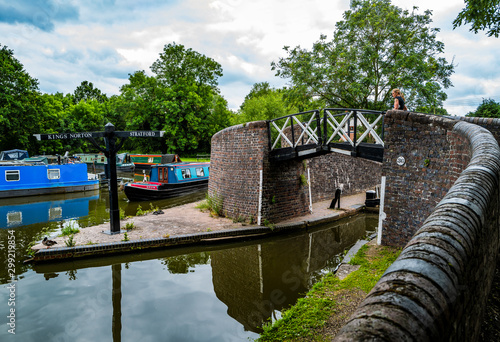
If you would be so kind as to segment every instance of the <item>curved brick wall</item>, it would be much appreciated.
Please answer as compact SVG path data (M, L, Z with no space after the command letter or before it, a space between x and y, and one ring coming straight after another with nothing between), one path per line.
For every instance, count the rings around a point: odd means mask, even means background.
M433 177L427 177L428 173L421 166L413 168L415 180L410 185L427 182L429 187L419 195L426 197L425 191L444 191L446 184L441 178L443 174L449 174L453 182L443 198L438 198L434 208L431 194L417 204L416 220L404 221L392 230L403 230L408 222L417 226L430 207L430 213L403 250L400 256L389 268L336 337L335 341L381 340L390 341L477 341L483 311L491 285L499 248L499 197L500 151L497 141L489 131L476 125L461 121L455 121L440 117L395 111L388 113L387 128L397 135L388 132L391 143L386 142L388 164L401 152L401 139L408 139L407 143L413 145L416 159L431 151L441 158L436 167L432 171ZM401 132L414 132L412 128L419 129L427 121L427 143L419 143ZM410 175L405 168L393 171L403 179ZM390 205L394 189L389 187L385 197ZM427 144L438 141L442 152ZM387 181L398 179L393 175L387 175ZM461 169L465 160L468 164ZM406 216L412 215L410 210Z
M267 220L273 224L292 217L303 216L309 213L309 188L301 183L301 176L307 177L307 169L310 168L311 190L313 202L334 198L336 188L342 188L345 195L372 189L380 182L382 164L375 162L334 153L302 161L297 160L273 163L269 161L268 129L266 121L257 121L224 129L213 136L211 144L211 165L208 196L221 198L223 203L223 213L228 217L256 221L258 214L260 169L263 173L261 221Z

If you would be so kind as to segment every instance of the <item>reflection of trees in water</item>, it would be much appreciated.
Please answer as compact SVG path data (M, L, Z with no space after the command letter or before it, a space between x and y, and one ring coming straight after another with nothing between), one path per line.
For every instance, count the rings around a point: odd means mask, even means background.
M210 254L207 252L199 252L201 253L196 253L184 255L174 256L166 258L161 259L162 264L166 265L170 273L175 274L184 274L190 272L190 268L193 268L197 265L208 264L210 260ZM195 270L191 270L192 273Z

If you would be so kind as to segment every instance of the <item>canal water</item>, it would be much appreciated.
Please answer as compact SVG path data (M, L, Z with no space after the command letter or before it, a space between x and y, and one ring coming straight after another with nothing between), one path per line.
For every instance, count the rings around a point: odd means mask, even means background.
M52 235L71 221L83 228L106 220L108 195L106 189L87 197L67 198L51 216L50 209L40 203L49 220L45 222L31 222L31 213L22 211L21 217L27 225L19 225L20 215L11 214L10 226L0 229L0 316L0 341L244 341L253 340L259 336L263 322L279 318L282 310L292 305L301 297L327 272L335 270L345 251L369 231L373 231L378 223L376 215L364 214L316 228L306 233L290 233L273 238L257 239L237 243L153 251L49 264L32 265L23 263L26 248L37 231L49 225ZM78 203L79 208L88 206L88 211L69 213L72 209L63 205L69 201ZM138 204L127 203L120 195L120 207L126 211L135 212ZM179 204L199 200L206 195L202 192L180 200ZM152 205L166 208L177 204L166 200ZM22 204L10 203L18 208Z

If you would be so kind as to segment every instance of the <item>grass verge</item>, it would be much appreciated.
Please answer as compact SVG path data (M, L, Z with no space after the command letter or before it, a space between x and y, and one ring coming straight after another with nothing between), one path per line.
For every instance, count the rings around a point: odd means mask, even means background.
M360 302L377 282L385 271L395 260L399 255L401 249L379 246L372 242L362 247L350 263L354 265L360 265L359 270L353 272L342 281L331 273L326 275L321 281L315 284L305 297L298 300L296 304L283 312L281 319L271 324L263 325L263 332L257 341L330 341Z

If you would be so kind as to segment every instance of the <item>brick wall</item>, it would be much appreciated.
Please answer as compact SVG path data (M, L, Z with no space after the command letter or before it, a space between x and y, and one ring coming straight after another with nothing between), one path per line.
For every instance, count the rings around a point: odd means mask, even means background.
M342 188L344 195L372 189L380 182L381 164L336 153L301 161L295 160L280 162L270 162L267 128L265 120L231 127L219 132L213 136L211 146L211 165L208 196L221 198L223 203L223 212L226 216L256 222L258 214L260 170L263 174L261 219L274 223L291 218L308 214L310 201L308 184L304 183L308 178L308 167L311 180L311 193L314 202L334 198L336 188Z
M499 210L500 150L497 142L490 132L474 124L418 114L394 111L387 114L386 121L390 142L386 141L386 153L384 157L384 169L389 185L386 190L387 210L392 217L387 219L393 226L384 225L384 241L389 242L389 235L399 244L404 242L403 237L413 235L399 257L389 268L336 337L335 341L377 340L396 341L477 341L483 312L491 286L500 244L499 225ZM406 196L416 198L415 220L406 217L413 216L413 210L396 202ZM394 165L394 159L404 153L408 164L390 170L385 164ZM438 198L448 185L443 175L449 173L452 183L444 197ZM422 159L430 159L428 166L422 165ZM436 196L424 193L436 191ZM410 231L418 227L414 235ZM396 206L401 206L400 211L396 211Z
M342 195L349 195L363 192L374 189L376 185L380 184L382 169L382 163L372 161L360 158L356 158L346 155L338 153L332 153L306 160L310 170L313 202L315 202L334 198L336 189L342 189Z
M450 188L466 165L470 158L470 151L469 146L464 137L453 131L453 127L456 121L442 117L399 111L389 111L385 117L385 144L383 169L382 173L386 178L386 185L384 207L386 218L383 223L382 244L402 247L406 244ZM398 158L404 158L404 163L398 163Z

